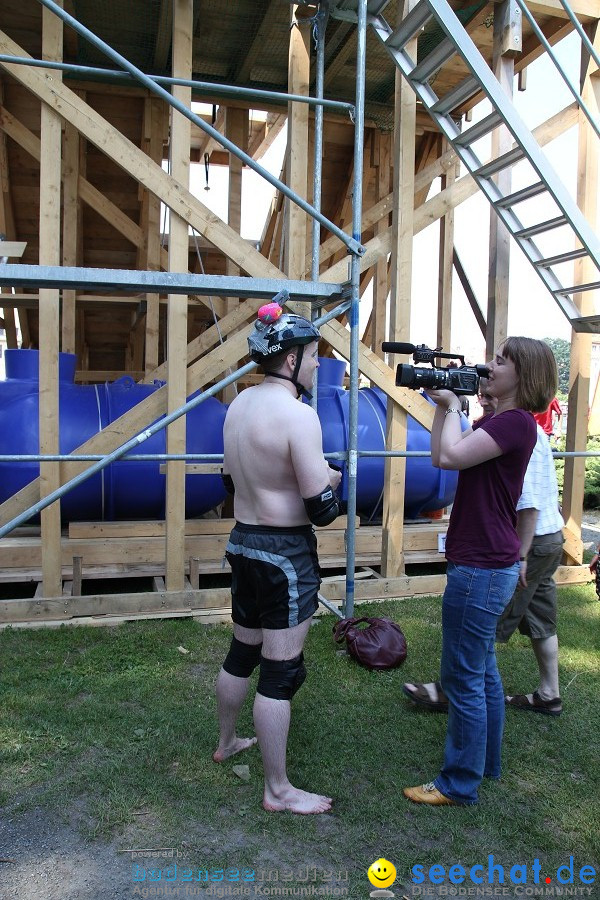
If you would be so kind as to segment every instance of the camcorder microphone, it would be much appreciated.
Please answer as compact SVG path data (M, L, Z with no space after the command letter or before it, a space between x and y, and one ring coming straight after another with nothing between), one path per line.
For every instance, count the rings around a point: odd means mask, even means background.
M382 352L398 354L403 353L412 354L414 363L423 363L430 364L432 368L427 368L405 364L398 364L396 371L396 385L416 390L421 389L447 389L453 391L457 396L478 394L480 378L487 378L490 370L484 365L468 366L464 364L464 355L442 352L442 348L431 349L424 344L417 345L401 342L382 342ZM462 364L450 363L446 368L436 368L433 361L441 359L457 360Z

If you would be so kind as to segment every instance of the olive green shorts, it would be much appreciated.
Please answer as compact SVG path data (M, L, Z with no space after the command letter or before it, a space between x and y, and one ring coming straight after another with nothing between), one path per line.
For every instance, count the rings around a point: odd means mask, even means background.
M527 559L527 588L518 586L497 625L496 642L506 643L517 629L520 633L535 639L547 638L556 634L557 628L557 593L553 575L561 560L563 543L562 531L534 537Z

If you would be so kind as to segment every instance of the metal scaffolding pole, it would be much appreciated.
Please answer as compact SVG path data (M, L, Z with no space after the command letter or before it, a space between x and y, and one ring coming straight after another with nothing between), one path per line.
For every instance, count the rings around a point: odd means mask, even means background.
M345 112L354 115L354 105L346 101L321 98L304 95L296 95L283 92L263 90L220 83L155 75L146 76L159 85L190 87L198 93L205 93L211 96L217 96L263 100L270 102L301 102L314 106ZM4 54L0 54L0 63L16 64L47 69L61 70L73 74L120 81L130 84L136 84L138 79L127 72L97 67Z
M255 171L274 187L298 205L304 212L319 219L322 224L336 235L352 253L364 254L365 248L330 221L298 195L210 125L190 110L187 106L144 73L59 6L52 0L39 0L40 3L55 14L98 49L132 75L149 90L163 99L179 112L200 128L226 149Z
M360 263L358 256L354 253L351 262L350 358L349 411L347 528L346 593L343 609L345 616L352 616L354 609L355 581L355 557L356 535L355 525L357 490L358 398L359 309ZM358 5L356 86L356 109L354 151L353 211L352 225L353 237L357 240L361 233L363 173L365 84L366 52L367 0L359 0Z

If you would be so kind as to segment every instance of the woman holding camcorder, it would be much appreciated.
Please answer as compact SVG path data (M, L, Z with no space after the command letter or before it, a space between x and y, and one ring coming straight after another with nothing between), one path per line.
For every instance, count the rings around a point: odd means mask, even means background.
M431 443L432 463L444 469L459 470L458 486L446 538L447 584L443 597L441 685L449 700L449 714L443 764L440 774L429 784L404 789L405 796L414 802L435 805L472 805L478 801L478 788L483 777L499 778L504 714L504 695L495 655L496 623L516 588L519 572L520 542L516 529L516 504L521 493L525 471L536 441L536 425L532 413L545 410L557 390L557 369L553 353L545 342L524 337L509 337L489 364L487 391L497 402L496 412L461 432L459 397L448 389L427 392L436 404Z

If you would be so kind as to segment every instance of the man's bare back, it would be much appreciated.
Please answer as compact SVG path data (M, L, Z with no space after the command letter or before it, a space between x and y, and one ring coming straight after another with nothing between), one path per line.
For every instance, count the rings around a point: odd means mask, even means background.
M266 381L260 385L245 390L234 400L228 411L224 433L226 469L232 477L236 488L234 507L236 519L245 523L288 527L309 523L302 499L313 496L330 484L330 476L339 481L323 459L321 431L317 415L311 407L296 400L285 385Z

